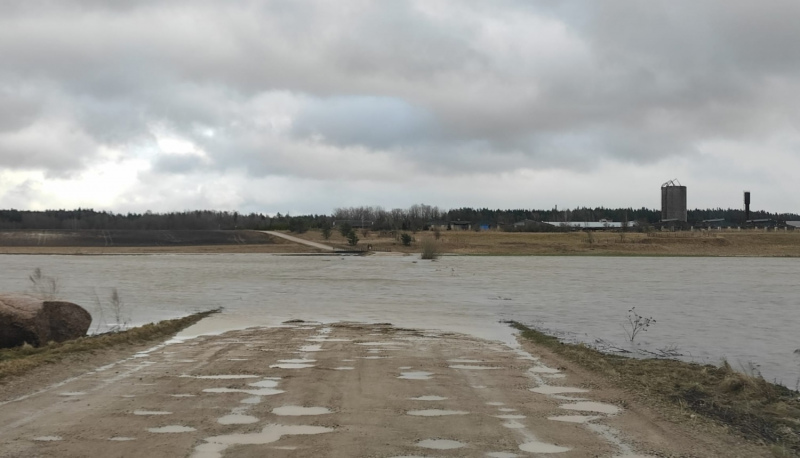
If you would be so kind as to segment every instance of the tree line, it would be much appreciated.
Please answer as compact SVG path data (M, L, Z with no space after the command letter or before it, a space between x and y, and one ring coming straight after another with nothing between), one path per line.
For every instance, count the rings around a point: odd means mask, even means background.
M635 222L642 225L651 225L660 221L661 215L659 210L644 208L629 208L581 207L573 209L553 209L549 210L517 209L460 208L445 210L435 206L417 204L405 209L398 208L389 210L376 206L338 208L330 215L274 215L204 210L158 213L151 212L123 214L89 209L32 211L22 210L0 210L0 229L7 230L23 229L100 230L287 230L300 233L313 228L329 228L338 222L363 223L373 230L394 230L415 231L428 229L431 225L444 226L457 222L503 228L525 220L553 222L594 221L602 220ZM689 224L711 219L723 219L734 224L742 224L745 218L743 209L689 209L688 216ZM800 220L800 215L793 213L772 213L764 211L751 211L751 219Z

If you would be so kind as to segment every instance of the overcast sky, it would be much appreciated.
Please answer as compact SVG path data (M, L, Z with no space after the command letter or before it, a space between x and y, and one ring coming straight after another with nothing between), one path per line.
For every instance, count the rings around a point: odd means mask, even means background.
M341 206L376 205L390 208L422 203L443 207L540 208L587 206L659 208L661 183L675 178L688 187L688 207L742 207L742 190L751 190L754 209L800 212L800 2L793 0L553 1L327 0L323 1L97 0L0 0L0 208L34 209L88 207L119 212L212 209L276 213L328 213Z

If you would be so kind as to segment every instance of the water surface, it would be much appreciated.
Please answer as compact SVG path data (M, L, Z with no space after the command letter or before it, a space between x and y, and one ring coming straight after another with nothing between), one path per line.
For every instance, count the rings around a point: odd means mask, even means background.
M422 261L414 257L379 256L363 257L281 256L262 254L221 254L213 255L71 256L0 255L0 291L24 291L34 267L59 279L62 297L85 306L100 324L92 329L101 331L116 321L115 313L106 305L102 320L95 302L106 302L112 288L118 289L123 305L122 321L135 325L217 307L226 307L224 313L202 323L199 328L214 329L278 324L286 320L390 322L396 325L463 332L490 339L513 342L511 331L501 320L515 320L546 329L567 339L590 342L600 339L621 347L629 346L623 327L629 308L657 319L650 329L637 337L633 346L651 351L670 347L698 362L718 363L724 357L735 367L754 367L770 380L776 380L793 388L800 376L800 321L799 260L770 258L515 257L445 257L436 262Z

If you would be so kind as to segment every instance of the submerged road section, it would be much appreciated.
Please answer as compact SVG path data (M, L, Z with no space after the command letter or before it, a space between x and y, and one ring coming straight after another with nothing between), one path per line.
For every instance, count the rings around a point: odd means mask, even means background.
M551 455L578 457L721 456L686 437L678 437L616 402L600 398L591 383L544 363L526 351L462 335L394 328L388 325L294 323L280 328L253 328L162 345L18 399L0 403L0 456L211 457L325 457L470 456L504 458ZM686 455L686 446L699 452Z

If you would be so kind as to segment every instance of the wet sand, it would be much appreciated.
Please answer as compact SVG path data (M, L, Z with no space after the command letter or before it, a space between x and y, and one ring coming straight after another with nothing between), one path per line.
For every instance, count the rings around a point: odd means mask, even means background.
M528 345L516 348L463 335L405 329L376 325L300 323L280 328L255 328L161 345L63 381L54 377L49 386L33 393L8 393L0 405L0 456L190 456L194 457L305 456L478 456L499 457L555 455L564 457L729 456L768 456L764 450L745 445L733 437L666 422L622 393Z

